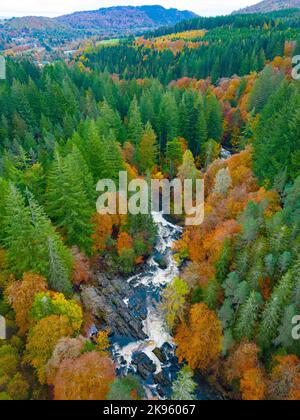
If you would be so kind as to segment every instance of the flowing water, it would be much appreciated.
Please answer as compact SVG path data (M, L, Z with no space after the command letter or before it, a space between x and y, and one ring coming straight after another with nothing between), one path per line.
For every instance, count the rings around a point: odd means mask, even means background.
M175 348L173 339L168 330L164 320L160 306L162 290L180 273L173 256L172 245L180 237L182 229L166 220L161 213L153 213L153 217L158 229L158 237L154 253L147 262L142 272L132 277L128 281L133 291L132 295L124 301L130 310L135 310L135 300L142 302L141 309L144 313L143 330L148 338L144 340L134 341L123 340L122 337L112 337L113 354L119 374L134 373L140 377L146 389L148 397L169 398L171 394L171 384L176 377L180 368L178 361L175 355ZM199 386L198 399L215 399L219 397L205 382L198 378Z

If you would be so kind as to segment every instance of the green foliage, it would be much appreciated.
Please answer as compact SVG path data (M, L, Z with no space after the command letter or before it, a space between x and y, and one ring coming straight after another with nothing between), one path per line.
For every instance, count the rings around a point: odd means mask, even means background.
M287 273L281 280L275 289L269 301L268 301L262 314L262 318L259 329L259 333L258 338L260 346L265 349L269 349L272 345L272 341L276 338L277 333L285 308L289 301L291 297L293 286L293 278L291 273Z
M118 400L120 401L125 400L129 401L136 400L141 400L144 396L144 391L142 386L139 380L134 376L130 374L124 377L116 379L110 386L110 390L107 397L107 400L113 400L111 401Z
M299 83L295 82L291 83L284 81L279 88L270 98L261 115L260 121L256 130L256 139L254 145L254 169L256 174L262 182L268 182L272 187L278 175L286 170L286 177L288 181L294 181L300 174L299 139L300 100L299 89Z
M193 379L193 372L188 366L184 366L178 374L177 379L173 382L172 389L172 400L176 400L181 401L179 400L190 401L196 399L195 391L197 386Z
M70 245L77 245L83 250L89 253L91 249L91 239L92 229L91 220L93 209L91 204L84 189L83 179L79 175L68 158L63 158L57 153L48 178L47 199L47 208L50 216L57 226L65 230Z
M235 334L238 340L240 340L245 337L249 340L253 340L255 333L255 329L263 302L261 295L253 290L250 295L246 302L242 305L239 311L238 317L235 329Z
M186 282L181 279L176 277L167 287L163 293L163 297L162 308L165 314L166 320L168 325L171 330L173 329L178 319L182 318L185 308L186 298L189 292L189 288Z
M27 197L28 205L26 205L24 197L21 194L13 185L10 185L10 189L5 202L6 215L4 221L5 243L8 253L8 264L11 269L16 275L20 276L25 272L33 272L42 275L47 278L50 272L49 249L49 238L55 245L59 257L67 272L70 278L71 260L71 255L64 246L61 240L41 207L35 201L30 193L27 193Z

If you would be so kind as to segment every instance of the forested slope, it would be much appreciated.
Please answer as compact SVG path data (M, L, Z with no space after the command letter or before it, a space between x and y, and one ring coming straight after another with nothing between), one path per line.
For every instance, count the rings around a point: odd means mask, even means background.
M194 397L193 373L199 373L219 385L233 399L275 399L298 400L300 381L299 342L292 337L292 318L300 312L299 253L300 239L299 198L300 190L299 83L291 78L292 57L298 50L298 30L285 28L284 20L275 27L263 18L256 17L264 24L254 27L219 28L198 33L199 28L189 28L189 33L175 32L156 38L125 41L118 46L107 46L95 51L87 50L70 66L58 62L39 69L29 62L7 60L7 80L0 82L0 311L7 320L10 339L0 342L0 399L111 399L138 399L146 397L136 376L117 377L110 350L109 327L91 340L88 333L94 320L81 304L80 293L84 285L93 286L96 272L127 276L141 269L155 242L156 230L150 215L124 216L99 215L96 211L96 184L101 177L117 180L119 171L127 170L129 178L205 178L205 222L198 227L186 227L174 250L181 274L165 290L161 309L177 346L177 355L184 366L173 386L174 398ZM234 153L228 160L219 159L222 145ZM176 217L179 224L184 218Z

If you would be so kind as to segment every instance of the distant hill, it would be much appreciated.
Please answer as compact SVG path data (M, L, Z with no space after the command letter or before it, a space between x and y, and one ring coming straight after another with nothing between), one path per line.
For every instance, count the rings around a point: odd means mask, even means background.
M18 31L19 30L29 30L27 31L34 30L53 30L58 29L64 25L51 18L45 17L29 16L25 16L27 17L12 18L8 20L5 20L4 25L5 28Z
M234 12L234 14L240 14L261 13L265 13L277 11L287 9L300 8L300 0L264 0L256 4Z
M14 18L7 20L4 25L7 30L24 30L28 31L57 30L65 29L78 30L90 30L107 34L135 32L139 30L145 30L154 29L166 25L173 25L184 20L196 17L197 15L189 11L180 11L176 9L166 9L161 6L143 6L139 7L125 6L102 8L98 10L78 12L54 18L37 17L33 16Z

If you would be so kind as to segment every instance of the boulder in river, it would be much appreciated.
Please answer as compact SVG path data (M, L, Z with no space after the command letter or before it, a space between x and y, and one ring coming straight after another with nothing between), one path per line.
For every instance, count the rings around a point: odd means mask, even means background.
M132 292L131 288L128 284L125 279L117 277L110 279L101 273L99 273L97 277L98 287L81 286L81 298L84 308L92 314L95 319L108 325L112 333L119 336L143 340L147 339L147 335L143 332L143 320L144 316L140 316L137 312L133 313L128 307L124 301L125 299L129 298Z
M168 360L165 353L159 348L155 348L153 351L154 354L158 359L161 363L167 363Z
M132 363L136 365L137 367L137 371L141 377L145 380L147 380L151 374L155 373L156 369L156 367L152 360L144 353L134 353L132 359Z
M170 376L168 370L164 369L162 371L154 375L154 379L155 383L159 384L163 387L168 387L172 386L171 379L170 381Z

